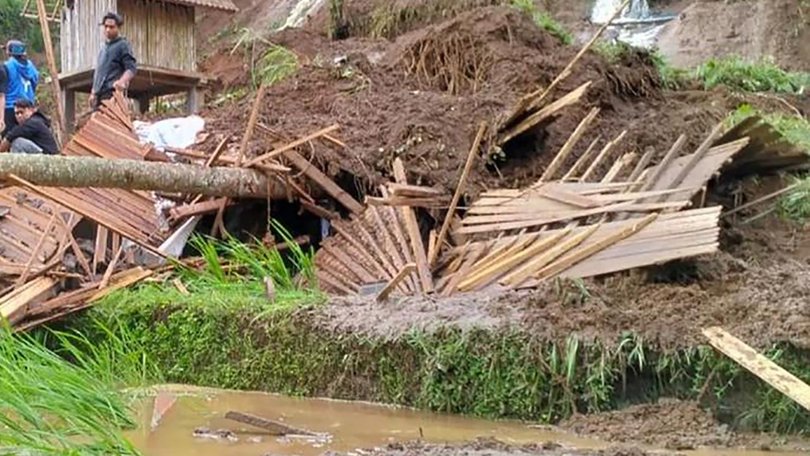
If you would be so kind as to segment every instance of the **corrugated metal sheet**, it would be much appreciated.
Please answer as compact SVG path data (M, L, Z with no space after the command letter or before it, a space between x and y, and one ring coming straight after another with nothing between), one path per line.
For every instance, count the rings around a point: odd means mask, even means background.
M172 3L200 7L223 10L224 11L235 12L239 11L238 7L230 0L162 0L168 3Z

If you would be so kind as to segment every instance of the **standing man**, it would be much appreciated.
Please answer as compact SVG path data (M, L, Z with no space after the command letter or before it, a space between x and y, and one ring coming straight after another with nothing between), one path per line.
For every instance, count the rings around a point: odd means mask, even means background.
M123 19L118 14L111 12L105 15L102 23L106 41L99 54L93 78L93 84L89 101L90 106L93 110L97 110L103 100L111 98L115 90L126 90L137 71L137 63L129 43L124 37L120 36L119 28L123 23Z
M15 115L15 104L17 100L24 99L33 103L35 99L35 93L39 80L39 73L35 66L27 57L26 46L22 41L12 40L6 44L5 48L8 58L3 66L0 77L0 87L1 85L4 78L6 83L3 93L4 109L3 129L2 134L4 137L17 123Z

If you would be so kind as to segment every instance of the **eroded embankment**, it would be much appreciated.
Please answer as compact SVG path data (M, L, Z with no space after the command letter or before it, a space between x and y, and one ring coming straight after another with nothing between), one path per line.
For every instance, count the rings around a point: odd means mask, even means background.
M757 381L731 361L707 346L699 333L702 327L719 325L776 359L783 367L806 379L810 379L808 310L803 297L810 294L807 263L796 260L806 254L777 247L783 239L774 228L768 235L743 234L744 241L728 248L738 256L726 252L707 259L584 282L558 282L531 292L494 295L464 295L450 299L402 298L383 305L363 300L334 300L322 305L268 313L263 296L225 304L210 300L178 305L176 293L152 294L149 302L138 301L138 290L116 295L90 313L115 325L125 325L162 367L168 381L219 387L385 402L447 412L557 422L575 413L594 413L667 396L701 400L723 420L743 427L781 431L801 431L810 417L786 398ZM81 328L88 316L73 323Z

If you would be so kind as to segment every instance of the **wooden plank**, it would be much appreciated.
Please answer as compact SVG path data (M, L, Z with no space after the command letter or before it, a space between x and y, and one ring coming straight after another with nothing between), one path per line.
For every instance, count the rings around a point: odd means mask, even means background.
M59 216L58 211L54 210L52 215L47 225L43 231L37 243L32 251L29 259L24 268L23 272L15 283L15 286L19 286L26 282L31 268L39 253L43 246L45 240L49 235L56 221Z
M408 244L403 228L404 222L403 222L401 212L391 207L387 207L386 210L392 223L386 225L392 232L398 248L395 251L403 255L403 265L408 263L415 262L413 254ZM414 291L421 290L419 280L413 280L413 287Z
M584 166L590 160L592 156L596 151L596 147L598 143L601 139L601 134L597 138L592 141L586 150L566 173L563 177L561 181L566 181L575 178L580 168Z
M627 130L623 130L617 137L606 144L591 164L583 174L580 180L585 181L589 179L594 174L601 163L610 153L613 149L627 134Z
M98 291L89 298L88 303L94 303L106 296L116 291L130 286L152 275L154 271L145 269L141 267L137 267L127 271L123 271L112 284Z
M376 300L378 302L383 302L387 299L390 294L406 277L416 271L417 268L415 263L409 263L399 270L395 276L388 282L383 290L377 295Z
M325 174L299 154L291 150L285 151L285 156L296 167L326 191L326 193L334 198L353 213L358 215L363 212L364 206L358 202L336 184Z
M726 331L719 327L711 327L703 330L703 334L707 337L711 345L780 392L793 400L810 412L810 387L801 380Z
M535 126L544 120L552 116L562 109L578 102L586 92L593 82L589 81L569 93L539 110L522 121L517 125L506 132L499 138L498 144L502 145L506 143Z
M563 146L553 160L548 166L539 180L543 182L550 180L563 164L585 132L598 115L601 109L595 106L579 124Z
M266 431L271 435L281 436L286 435L306 435L310 436L315 435L313 432L301 429L295 428L283 423L257 416L234 411L228 411L225 416L226 419L238 422L260 428Z
M0 316L7 320L13 324L24 318L25 308L37 299L41 298L52 290L57 285L54 279L46 277L39 277L16 288L9 294L0 298Z
M384 222L379 209L375 208L370 208L366 209L371 213L373 218L383 237L384 251L388 254L397 270L401 270L406 264L401 254L402 252L396 245L390 230L392 223L388 223ZM416 287L415 282L411 279L407 281L407 277L403 284L406 286L406 291L411 292L415 291Z
M610 246L615 244L631 236L651 223L659 216L655 213L649 215L642 219L629 224L626 228L599 241L586 246L563 257L539 271L534 277L542 280L553 277L579 262Z
M425 293L431 293L433 290L433 283L424 244L422 240L417 221L414 211L409 207L399 207L405 222L405 229L410 240L422 288ZM396 182L403 184L407 184L407 179L403 163L400 158L395 158L393 165L393 172Z
M236 166L240 167L245 159L250 141L253 135L262 103L267 89L266 85L262 84L259 88L254 100L246 129L241 142L237 159ZM248 162L247 166L248 168L252 162Z
M518 244L519 250L506 255L501 259L482 270L474 271L458 285L460 291L469 291L486 285L500 275L505 273L532 257L548 249L567 235L567 230L541 239L533 243L527 248L524 245Z
M246 167L250 167L290 151L324 135L331 133L339 129L339 124L334 124L328 127L291 142L283 146L261 155L249 161L245 165Z
M586 197L572 192L556 189L552 186L541 186L536 190L536 194L560 202L573 206L586 209L600 206L600 203L592 198Z
M440 197L446 194L441 190L430 187L396 183L388 183L387 186L392 195L396 196L417 197Z
M500 280L501 285L512 287L516 287L540 270L550 264L558 258L579 245L587 239L602 226L597 224L587 228L560 242L540 254L508 274ZM550 238L559 241L570 232L571 228L567 228L559 233L552 234Z
M470 149L463 169L446 215L439 232L436 242L436 248L432 257L428 261L429 267L435 265L436 260L443 247L444 242L449 230L452 219L455 215L456 210L468 176L483 139L487 126L485 122L480 122L476 136Z

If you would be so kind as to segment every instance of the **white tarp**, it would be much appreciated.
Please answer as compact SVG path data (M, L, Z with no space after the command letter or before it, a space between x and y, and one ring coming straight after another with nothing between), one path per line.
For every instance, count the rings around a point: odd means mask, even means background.
M182 148L186 148L192 145L196 142L197 136L205 127L205 121L202 117L196 116L189 116L187 117L166 119L153 123L142 122L138 121L134 122L134 126L139 139L143 143L151 143L157 148L162 150L167 147Z

